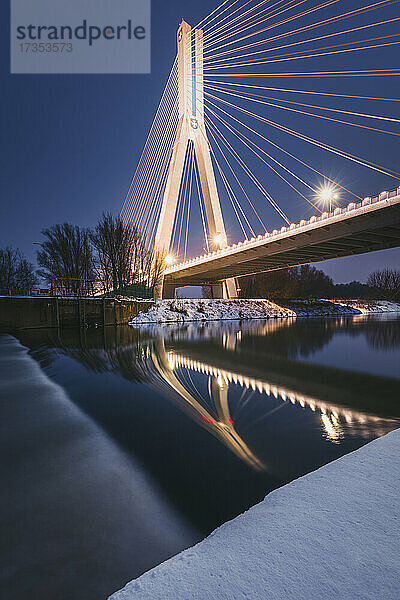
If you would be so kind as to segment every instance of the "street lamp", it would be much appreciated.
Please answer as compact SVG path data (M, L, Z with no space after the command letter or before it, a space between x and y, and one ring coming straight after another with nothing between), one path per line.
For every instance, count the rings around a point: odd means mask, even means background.
M339 197L338 190L333 185L327 184L317 190L316 196L318 201L324 206L329 205L329 212L333 211L332 210L332 205Z
M221 233L217 233L213 238L214 244L220 248L222 247L224 240L224 238L222 234Z
M175 259L172 255L168 254L165 258L165 263L167 266L171 266L175 261Z

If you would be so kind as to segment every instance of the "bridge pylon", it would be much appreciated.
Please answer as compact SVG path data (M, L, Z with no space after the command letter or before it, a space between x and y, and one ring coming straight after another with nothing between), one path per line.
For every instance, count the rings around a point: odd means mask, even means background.
M211 157L210 150L204 119L204 95L203 74L204 70L203 47L203 30L193 28L183 20L177 32L179 115L178 125L166 183L158 225L155 238L155 251L160 255L168 255L170 247L172 234L188 145L192 141L199 174L211 246L214 249L225 248L228 244ZM213 286L213 297L232 298L237 297L236 282L231 278ZM166 290L162 280L155 290L155 298L159 299L172 294L172 290Z

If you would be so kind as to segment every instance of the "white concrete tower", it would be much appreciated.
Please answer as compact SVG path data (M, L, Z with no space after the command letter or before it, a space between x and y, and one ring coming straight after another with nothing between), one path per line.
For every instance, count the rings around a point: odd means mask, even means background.
M204 119L203 54L203 32L200 28L192 30L189 24L183 21L180 26L177 33L178 67L179 118L175 141L167 178L155 241L155 251L164 254L169 254L172 233L188 144L189 140L193 141L195 155L198 168L209 233L212 249L225 248L228 244L221 210ZM228 279L222 283L213 286L214 297L233 298L237 296L235 279ZM162 284L154 292L159 299L163 295Z

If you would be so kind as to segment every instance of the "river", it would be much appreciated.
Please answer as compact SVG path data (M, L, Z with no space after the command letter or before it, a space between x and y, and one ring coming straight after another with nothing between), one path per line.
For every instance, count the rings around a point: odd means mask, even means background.
M0 585L8 599L100 600L150 568L208 535L212 530L262 500L268 492L331 461L396 428L400 419L399 387L400 371L400 316L391 314L379 317L361 316L325 319L272 319L267 321L215 322L177 326L114 327L82 330L33 330L0 337L0 397L2 405L0 466L2 485L0 508L6 523L0 543L3 558Z

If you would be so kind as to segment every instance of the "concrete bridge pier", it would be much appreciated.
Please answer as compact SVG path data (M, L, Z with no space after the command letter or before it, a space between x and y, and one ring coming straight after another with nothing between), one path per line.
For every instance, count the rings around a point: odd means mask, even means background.
M212 299L228 299L237 298L236 282L234 278L231 278L224 281L213 284L210 286L211 290L211 295Z
M222 299L237 298L236 283L234 278L206 286L211 289L211 299ZM156 285L154 291L154 300L169 299L174 299L176 287L182 287L173 283L163 280Z
M220 299L224 298L224 287L223 283L218 283L210 286L211 290L211 298L214 299Z
M154 289L154 300L157 301L164 299L174 299L175 295L175 291L177 286L173 283L165 281L164 277L162 276L159 281L155 284Z
M164 282L162 288L162 295L160 299L174 299L175 297L175 292L176 288L175 284L171 283L168 283ZM159 298L154 298L157 299Z

